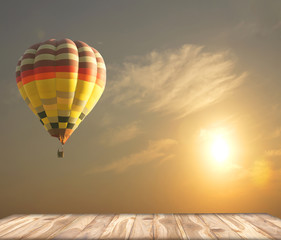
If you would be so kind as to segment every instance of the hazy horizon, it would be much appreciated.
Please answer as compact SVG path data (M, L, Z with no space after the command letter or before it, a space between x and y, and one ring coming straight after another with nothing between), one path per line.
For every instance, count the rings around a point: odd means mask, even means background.
M101 1L23 1L2 1L0 13L2 72L0 95L1 119L0 200L1 204L0 218L14 214L27 213L182 213L265 212L281 218L281 91L280 71L281 1L227 1L223 0L207 1L168 1L164 0L146 1L113 0ZM104 58L107 69L107 80L104 93L94 109L84 120L65 145L65 157L59 160L55 154L60 142L49 135L21 98L16 85L15 69L19 58L27 48L33 44L51 38L80 40L97 49Z

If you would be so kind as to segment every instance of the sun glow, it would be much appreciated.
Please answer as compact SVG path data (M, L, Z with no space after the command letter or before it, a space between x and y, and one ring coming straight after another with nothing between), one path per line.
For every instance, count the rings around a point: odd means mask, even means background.
M221 163L225 161L228 158L229 154L229 147L226 141L221 137L216 137L213 142L212 146L211 147L211 151L213 156L215 160Z

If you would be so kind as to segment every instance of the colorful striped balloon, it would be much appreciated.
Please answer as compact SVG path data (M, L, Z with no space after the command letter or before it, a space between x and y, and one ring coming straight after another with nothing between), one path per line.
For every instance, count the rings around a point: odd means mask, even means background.
M35 115L39 117L40 121L51 136L57 137L63 145L70 136L94 107L104 91L106 80L106 69L104 61L100 53L95 49L81 41L73 41L69 39L65 39L59 40L51 39L44 42L35 44L28 48L19 60L16 70L16 79L18 88L22 97L28 105Z

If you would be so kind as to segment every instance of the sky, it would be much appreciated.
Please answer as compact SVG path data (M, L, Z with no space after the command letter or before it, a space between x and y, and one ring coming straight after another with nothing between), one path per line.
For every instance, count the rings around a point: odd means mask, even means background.
M0 218L13 214L48 213L203 213L245 212L268 213L281 219L281 83L280 79L281 41L281 1L221 0L207 1L153 0L131 1L127 0L83 1L62 0L58 1L25 1L5 0L1 2L0 17L1 86L0 91L0 147L1 151L0 166ZM15 70L19 58L30 45L50 38L80 40L97 49L103 56L107 69L107 81L105 90L99 102L72 135L64 147L65 157L58 160L56 153L60 142L49 135L21 98L16 85Z

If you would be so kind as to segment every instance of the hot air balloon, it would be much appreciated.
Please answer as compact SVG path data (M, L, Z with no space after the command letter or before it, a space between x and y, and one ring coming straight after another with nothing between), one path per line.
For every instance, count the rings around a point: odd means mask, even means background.
M106 69L104 61L101 55L96 49L81 41L73 41L69 39L56 40L50 39L47 41L35 44L28 48L19 60L16 69L16 80L18 88L23 99L40 121L51 136L58 138L61 143L61 148L79 125L94 107L104 91L106 80ZM63 149L58 150L58 157L63 157Z

